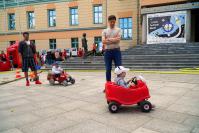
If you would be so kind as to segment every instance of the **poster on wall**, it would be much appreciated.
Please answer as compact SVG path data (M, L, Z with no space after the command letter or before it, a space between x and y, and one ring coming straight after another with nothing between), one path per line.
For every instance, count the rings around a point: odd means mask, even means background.
M148 14L147 17L147 44L167 43L186 43L186 38L185 34L186 28L185 30L186 24L186 18L187 12L185 11L179 11L175 12L169 12L152 14Z

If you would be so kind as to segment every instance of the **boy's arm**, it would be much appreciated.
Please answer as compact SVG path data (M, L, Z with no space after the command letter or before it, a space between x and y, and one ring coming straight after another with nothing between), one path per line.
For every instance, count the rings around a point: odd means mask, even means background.
M105 46L107 44L107 40L105 30L103 30L102 33L102 42Z
M121 39L121 37L120 36L116 36L118 37L110 38L108 39L111 44L114 43L119 43Z
M112 43L119 43L121 39L121 30L119 28L117 35L115 37L107 39Z
M104 45L111 44L111 41L107 38L106 34L106 30L103 30L102 35L102 42Z
M63 72L62 71L64 70L60 67L59 66L59 71Z
M19 57L20 62L22 62L22 50L23 52L22 47L22 42L19 43L18 51L19 55L18 53Z
M129 84L132 80L134 78L132 78L128 80L127 83Z
M125 82L124 80L119 80L117 84L125 88L128 88L128 86Z

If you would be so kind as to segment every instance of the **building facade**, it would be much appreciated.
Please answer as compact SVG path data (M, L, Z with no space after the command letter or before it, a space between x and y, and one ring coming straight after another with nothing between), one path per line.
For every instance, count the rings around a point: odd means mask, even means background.
M141 4L142 28L142 43L147 44L168 43L182 43L199 42L199 10L199 1L197 0L166 0L162 1L154 0L142 0Z
M121 48L124 49L137 44L141 35L139 23L139 5L137 0L5 0L0 0L0 50L3 50L10 45L22 39L21 33L25 31L30 32L30 38L36 45L38 50L59 49L64 49L74 47L80 48L82 46L81 42L82 34L85 33L87 34L89 49L91 49L93 43L101 43L101 31L107 27L107 17L110 15L116 15L117 19L117 26L122 29L122 35Z

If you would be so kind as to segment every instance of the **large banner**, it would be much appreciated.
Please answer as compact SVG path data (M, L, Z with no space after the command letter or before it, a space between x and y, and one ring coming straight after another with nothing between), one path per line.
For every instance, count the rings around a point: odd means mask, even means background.
M178 11L176 12L169 12L153 14L148 14L147 17L147 44L166 43L186 43L185 30L186 32L185 26L186 28L186 18L187 12L185 11Z

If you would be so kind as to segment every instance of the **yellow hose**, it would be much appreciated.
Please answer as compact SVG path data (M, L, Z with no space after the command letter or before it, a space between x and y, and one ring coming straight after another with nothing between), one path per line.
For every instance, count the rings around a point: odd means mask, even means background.
M130 70L133 72L144 73L148 73L163 74L190 74L199 75L199 67L195 68L183 68L179 69L176 71L159 71L151 70L152 71L148 70L150 71L144 70ZM96 72L96 71L100 72L104 72L106 70L66 70L68 71L72 71L76 72L74 71L83 72ZM4 72L0 72L0 74L6 73L10 73L14 71L6 71ZM41 70L44 71L46 70Z
M151 71L137 70L131 70L134 72L151 73L162 74L194 74L199 75L199 67L195 68L182 68L177 71Z

